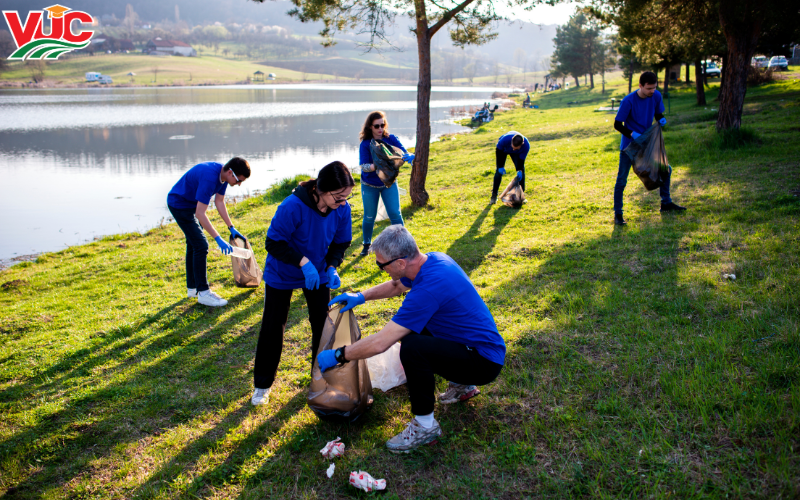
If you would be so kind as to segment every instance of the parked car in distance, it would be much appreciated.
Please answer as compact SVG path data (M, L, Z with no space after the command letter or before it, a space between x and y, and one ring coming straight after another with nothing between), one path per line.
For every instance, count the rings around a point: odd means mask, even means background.
M113 79L110 76L106 75L101 75L98 79L97 81L101 84L109 84L113 83Z
M711 78L715 77L720 78L721 76L721 69L717 66L715 62L711 61L704 61L706 77Z
M768 65L768 59L764 56L754 56L751 60L751 65L756 68L766 68Z
M780 70L787 71L788 69L788 63L787 59L783 56L773 56L769 61L768 68L776 70Z

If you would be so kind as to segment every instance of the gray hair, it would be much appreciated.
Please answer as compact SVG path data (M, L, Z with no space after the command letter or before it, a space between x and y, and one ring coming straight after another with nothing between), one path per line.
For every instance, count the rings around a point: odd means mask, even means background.
M419 249L412 235L403 225L392 225L383 230L374 241L370 249L373 252L380 253L383 258L390 260L405 257L412 259L419 254Z

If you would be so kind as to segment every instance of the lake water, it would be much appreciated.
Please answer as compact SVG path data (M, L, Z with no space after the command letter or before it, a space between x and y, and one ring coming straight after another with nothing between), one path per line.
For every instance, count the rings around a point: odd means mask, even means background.
M103 235L147 230L168 216L166 194L182 173L195 164L208 160L224 163L233 156L246 157L254 171L250 179L241 186L227 189L229 197L267 188L278 180L302 173L313 175L328 162L339 159L353 168L358 162L358 133L368 112L378 109L387 111L390 128L407 147L414 145L416 122L416 87L361 85L257 85L247 86L117 89L0 90L0 174L8 186L0 200L5 222L0 227L0 262L33 253L59 250ZM439 87L432 92L431 111L433 138L465 129L455 124L451 109L481 105L496 90L509 89Z

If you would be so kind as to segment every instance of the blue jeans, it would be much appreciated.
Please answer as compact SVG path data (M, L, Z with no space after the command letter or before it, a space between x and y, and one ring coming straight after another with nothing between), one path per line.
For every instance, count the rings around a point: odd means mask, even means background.
M374 225L378 207L379 198L382 198L385 207L392 224L404 224L400 208L399 191L396 182L389 187L381 186L375 186L363 183L361 185L364 214L362 223L363 239L363 244L371 244Z
M196 289L198 293L209 289L206 272L206 263L209 246L203 231L203 229L195 215L195 208L179 209L169 206L167 206L179 227L184 233L186 237L186 252L185 259L187 288Z
M619 169L614 190L614 212L621 215L623 211L623 193L627 183L627 179L632 166L632 162L629 156L621 150L620 153ZM671 203L670 190L670 184L671 172L661 173L662 184L659 189L662 204Z

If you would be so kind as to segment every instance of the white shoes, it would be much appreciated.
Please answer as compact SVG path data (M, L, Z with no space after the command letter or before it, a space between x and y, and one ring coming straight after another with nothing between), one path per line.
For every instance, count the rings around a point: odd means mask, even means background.
M198 294L196 288L187 288L187 297L190 298L197 298L198 296Z
M200 292L198 296L198 301L200 304L212 307L221 307L226 305L229 302L210 290L205 290L207 291Z
M271 388L264 389L260 389L256 388L251 398L252 405L262 405L268 403L270 394Z

